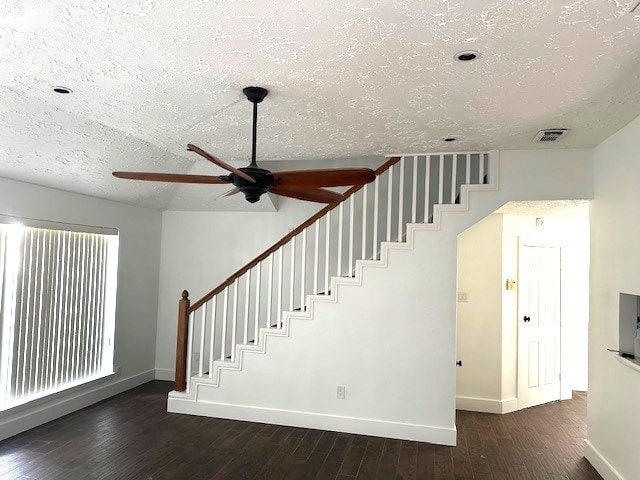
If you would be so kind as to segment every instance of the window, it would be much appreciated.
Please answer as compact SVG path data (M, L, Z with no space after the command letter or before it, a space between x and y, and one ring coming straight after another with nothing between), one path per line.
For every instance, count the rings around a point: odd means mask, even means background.
M0 411L46 395L113 373L113 339L115 323L115 300L117 273L118 245L117 232L100 233L57 228L43 228L35 221L36 226L0 222Z

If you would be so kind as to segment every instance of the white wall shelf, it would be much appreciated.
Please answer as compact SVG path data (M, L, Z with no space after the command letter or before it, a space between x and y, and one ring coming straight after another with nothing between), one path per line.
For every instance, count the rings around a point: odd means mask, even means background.
M628 367L639 372L640 372L640 360L637 359L633 360L626 358L623 357L616 353L614 353L615 357L619 362Z

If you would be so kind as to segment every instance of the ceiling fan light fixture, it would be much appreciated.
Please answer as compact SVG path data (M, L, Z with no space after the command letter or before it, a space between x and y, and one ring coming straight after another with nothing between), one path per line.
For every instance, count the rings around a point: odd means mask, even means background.
M70 88L62 86L53 86L52 88L53 92L61 94L68 94L73 92Z
M480 57L481 56L480 52L479 52L475 50L467 50L456 53L453 58L461 62L467 62L472 61Z

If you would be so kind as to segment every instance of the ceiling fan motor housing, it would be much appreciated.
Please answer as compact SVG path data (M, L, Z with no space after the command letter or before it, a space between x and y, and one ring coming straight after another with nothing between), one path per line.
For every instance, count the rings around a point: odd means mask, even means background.
M270 171L268 170L257 167L248 166L238 169L255 179L255 183L250 182L241 177L232 173L228 175L229 178L235 187L239 189L244 194L247 201L251 203L255 203L260 199L261 195L267 192L274 184L273 177Z

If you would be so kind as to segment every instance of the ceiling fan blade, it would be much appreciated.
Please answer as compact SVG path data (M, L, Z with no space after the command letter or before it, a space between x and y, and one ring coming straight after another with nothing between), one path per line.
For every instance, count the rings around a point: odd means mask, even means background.
M217 200L221 198L234 195L240 192L240 189L238 188L234 188L222 194L215 198L215 200Z
M118 178L138 180L165 182L204 184L227 184L231 182L223 176L198 175L180 174L157 173L149 172L125 172L117 171L112 174Z
M372 182L376 176L373 170L366 168L342 168L338 169L320 169L291 171L273 172L274 186L299 187L328 187L358 185Z
M288 197L303 200L314 202L331 204L341 202L344 198L343 194L319 188L300 188L280 186L270 188L269 192Z
M219 166L250 182L254 183L257 181L247 174L241 171L212 155L196 146L192 144L187 145L188 150L193 151L206 159Z

